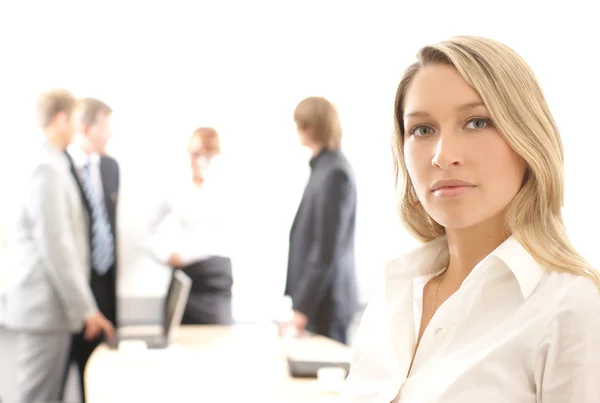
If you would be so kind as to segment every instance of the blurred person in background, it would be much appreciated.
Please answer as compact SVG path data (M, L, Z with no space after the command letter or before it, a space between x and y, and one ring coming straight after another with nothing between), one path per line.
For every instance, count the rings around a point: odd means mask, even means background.
M64 372L67 365L72 333L83 331L84 339L91 340L103 334L110 339L114 336L114 327L99 310L90 287L89 252L87 222L82 200L70 170L70 165L65 150L72 140L75 130L73 115L77 100L67 90L49 90L40 96L37 103L37 114L44 136L42 145L32 150L33 164L27 172L22 201L9 236L8 246L11 267L7 297L7 327L17 332L17 346L16 401L20 403L58 401L60 396Z
M75 112L75 122L77 130L74 142L68 149L71 172L77 184L84 204L88 227L90 258L88 262L88 274L92 291L100 312L116 327L117 323L117 248L116 217L119 186L119 166L116 160L106 154L106 147L112 135L111 126L112 109L105 102L92 98L81 99ZM85 366L92 352L102 341L101 336L89 341L85 339L83 331L74 335L71 351L71 360L75 361L78 368L81 390L81 399L85 403L84 380L84 372Z
M355 229L357 196L354 174L349 162L340 150L342 133L337 111L329 101L321 97L310 97L299 103L294 111L294 119L301 144L312 152L310 163L311 173L290 231L287 277L285 295L291 297L293 310L292 320L281 325L280 331L299 334L306 330L329 337L343 343L347 343L347 331L358 305L355 272Z
M194 131L187 144L190 167L189 176L172 179L171 184L151 215L148 226L149 234L147 249L154 257L174 270L183 270L192 280L192 287L182 321L183 324L213 324L226 325L232 323L232 267L228 237L231 237L229 222L231 218L229 207L231 201L225 190L227 183L225 183L220 162L221 149L219 136L215 128L201 127Z

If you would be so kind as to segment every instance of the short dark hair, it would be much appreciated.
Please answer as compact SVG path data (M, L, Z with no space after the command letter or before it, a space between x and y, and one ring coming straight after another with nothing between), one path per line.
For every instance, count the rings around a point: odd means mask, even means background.
M80 121L86 125L91 126L95 124L100 113L108 115L112 113L112 109L104 102L94 98L84 98L79 101L79 107L81 110Z

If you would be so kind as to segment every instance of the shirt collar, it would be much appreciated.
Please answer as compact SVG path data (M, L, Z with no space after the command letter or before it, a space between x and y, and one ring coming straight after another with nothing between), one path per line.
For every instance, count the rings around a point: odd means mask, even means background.
M68 168L70 166L68 158L64 155L64 151L47 140L43 138L42 143L42 148L49 154L65 167Z
M99 163L100 157L98 153L87 154L80 148L73 144L68 147L68 154L72 157L74 165L78 168L83 168L88 162L96 166Z
M314 169L318 161L326 154L327 150L324 148L320 151L310 159L309 164L312 169Z
M424 244L398 258L388 262L385 269L386 279L401 277L411 277L435 274L447 264L449 256L447 245L446 235ZM543 268L513 235L500 245L478 264L473 270L474 271L496 259L503 263L514 275L519 285L523 297L528 298L540 280L544 272Z
M314 169L321 161L326 160L328 155L335 155L339 153L339 150L329 150L325 148L324 147L321 151L311 158L309 162L311 169Z

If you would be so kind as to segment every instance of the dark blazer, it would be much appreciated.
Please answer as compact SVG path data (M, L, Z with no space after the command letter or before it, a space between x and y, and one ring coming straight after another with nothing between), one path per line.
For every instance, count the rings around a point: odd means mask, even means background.
M116 229L116 218L119 184L119 167L116 160L107 156L101 156L99 165L105 203L114 241L114 265L105 275L100 276L95 272L91 257L91 244L89 266L90 272L90 285L100 312L116 327L118 323L117 316L117 264L118 260L117 247L118 243ZM85 403L84 372L88 360L95 348L102 342L103 338L99 337L89 342L83 338L83 332L73 335L70 355L70 359L76 362L78 368L80 388L80 400ZM88 227L90 243L92 238L92 217L90 204L85 194L78 174L70 155L66 153L69 158L72 174L78 186L88 218ZM69 366L67 366L62 380L62 395L67 377Z
M114 158L107 156L102 156L100 159L100 168L106 206L114 239L115 239L115 258L117 255L116 216L119 187L119 166L117 162Z
M357 309L357 297L355 273L355 255L354 248L356 209L356 186L352 168L343 154L339 151L323 151L311 160L311 174L291 229L286 288L284 293L292 297L294 310L304 313L308 318L307 330L329 336L332 325L347 327Z
M118 243L116 227L116 214L118 201L119 183L119 166L117 162L114 158L107 156L100 156L100 170L106 209L108 214L114 241L115 264L108 274L110 277L110 285L111 289L108 294L111 301L97 301L100 309L105 316L115 324L117 324L117 304L116 291L118 252L117 247ZM86 197L78 174L70 156L68 157L71 162L71 171L76 181L83 200L85 209L89 217L89 223L92 223L91 210L90 205ZM92 278L95 274L93 270L90 254L90 268L92 271ZM92 281L92 288L98 300L98 296L94 289L94 281ZM91 239L91 225L89 225L90 241ZM108 295L103 292L102 295Z

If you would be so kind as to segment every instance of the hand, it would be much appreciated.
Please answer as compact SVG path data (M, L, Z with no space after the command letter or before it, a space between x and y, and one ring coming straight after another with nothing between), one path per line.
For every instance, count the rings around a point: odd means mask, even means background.
M115 336L115 330L111 322L106 319L106 317L99 312L97 312L85 318L84 340L89 341L96 339L102 332L106 337L107 341L111 342Z
M295 336L304 333L308 320L306 315L298 311L294 311L292 318L289 322L280 323L279 328L279 337L285 337L290 335Z
M181 258L179 254L175 253L171 255L167 263L172 267L176 268L180 268L184 267L184 265Z
M308 322L308 320L307 316L303 313L298 311L294 311L292 320L292 324L296 329L299 333L303 333L305 329Z

